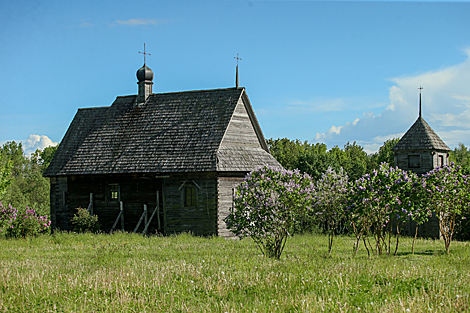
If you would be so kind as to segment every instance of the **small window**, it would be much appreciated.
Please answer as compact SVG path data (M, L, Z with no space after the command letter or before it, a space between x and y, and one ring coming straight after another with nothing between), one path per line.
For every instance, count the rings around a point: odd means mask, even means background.
M408 155L408 167L411 168L420 168L420 155Z
M443 155L439 155L439 166L442 167L444 166L444 159Z
M109 201L111 202L115 202L119 201L119 185L117 184L109 184Z
M184 206L187 207L193 207L197 205L197 201L196 188L193 186L185 186L184 189Z

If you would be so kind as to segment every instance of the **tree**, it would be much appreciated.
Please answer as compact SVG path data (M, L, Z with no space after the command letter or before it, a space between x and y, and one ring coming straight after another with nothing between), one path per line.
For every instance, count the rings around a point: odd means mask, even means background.
M42 176L43 171L41 167L43 163L39 163L39 159L34 155L39 155L43 152L33 154L31 158L24 157L22 145L12 141L3 145L0 150L4 157L8 159L11 165L10 184L6 189L2 198L3 204L10 204L15 207L30 207L35 209L39 214L44 215L50 211L50 201L49 194L50 188L48 180Z
M37 164L40 168L42 173L44 173L50 164L58 148L58 146L52 146L44 148L42 151L38 149L33 154L32 152L31 158L32 162Z
M0 202L3 198L3 194L4 195L8 187L11 183L11 177L12 163L3 151L4 150L0 150Z
M368 166L369 172L372 172L372 170L379 168L380 164L383 163L387 163L391 165L394 165L394 154L392 150L393 147L397 144L400 139L398 138L394 138L386 141L384 143L375 154L370 155L369 165Z
M327 170L315 184L315 195L313 205L311 209L315 220L321 224L326 226L326 231L328 235L328 251L331 255L333 241L338 225L344 218L344 213L343 206L347 197L348 185L348 177L342 168L337 172L330 167Z
M450 160L456 164L456 165L460 165L464 174L469 175L470 173L470 152L467 148L463 143L459 143L457 147L450 153Z
M462 168L451 161L450 165L434 169L425 175L426 189L432 210L436 213L439 223L440 232L444 240L446 253L450 252L450 245L452 241L457 219L461 214L469 209L470 197L470 192L469 188L470 178L464 174Z
M270 152L277 161L286 169L293 170L298 168L298 162L299 158L305 151L309 145L306 140L304 143L297 139L295 140L289 140L288 138L278 139L272 139L272 138L267 140L268 147Z
M319 180L322 176L330 168L336 171L339 171L341 167L334 157L331 153L327 152L327 148L325 144L316 143L318 144L312 145L301 154L298 159L298 169L303 172L308 173L312 178L315 181Z
M342 152L338 151L340 148L334 147L331 151L335 156L339 164L347 173L351 181L355 181L361 177L367 172L368 156L363 147L359 145L354 141L352 144L347 142Z
M285 246L286 241L296 222L305 212L306 208L310 206L315 191L311 177L307 174L302 174L297 170L293 171L271 167L262 167L248 174L242 183L236 187L233 210L225 219L228 227L233 233L242 238L251 237L265 256L279 259Z

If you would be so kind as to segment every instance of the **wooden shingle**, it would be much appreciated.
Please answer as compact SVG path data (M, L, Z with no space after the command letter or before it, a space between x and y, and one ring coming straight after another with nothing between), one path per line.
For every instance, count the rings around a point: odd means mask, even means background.
M44 176L57 176L97 174L196 172L233 171L248 171L265 164L279 166L278 162L269 154L264 138L243 87L223 89L152 94L143 105L136 105L136 96L117 97L111 107L84 109L79 109ZM237 107L244 112L245 121L255 135L260 145L244 146L220 146L229 125L237 123L241 119L240 114L235 112Z
M448 151L452 151L441 139L421 116L416 121L404 135L400 140L392 149L392 151L413 150L429 150Z

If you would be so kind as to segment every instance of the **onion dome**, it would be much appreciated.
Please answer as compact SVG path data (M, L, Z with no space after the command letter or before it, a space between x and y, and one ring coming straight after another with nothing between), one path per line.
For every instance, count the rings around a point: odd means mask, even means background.
M144 62L144 65L137 71L136 75L139 82L148 81L152 81L153 79L153 72L149 67L148 68Z

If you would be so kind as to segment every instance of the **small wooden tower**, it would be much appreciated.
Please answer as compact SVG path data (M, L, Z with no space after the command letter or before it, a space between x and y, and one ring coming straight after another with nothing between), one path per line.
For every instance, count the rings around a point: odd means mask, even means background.
M421 91L422 87L420 87L419 102L419 117L415 122L399 141L391 150L395 153L394 160L395 166L401 169L413 172L417 174L422 175L438 167L444 166L449 164L449 153L451 150L433 130L422 116L421 109ZM440 238L438 218L434 215L429 220L418 228L418 236L423 237ZM408 223L405 227L405 231L410 235L414 235L416 223Z
M415 122L399 141L392 149L395 154L394 160L396 166L404 170L408 170L418 174L424 174L435 168L449 164L449 153L451 150L432 129L422 116L421 111L421 91L422 87L420 87L419 104L419 117Z

